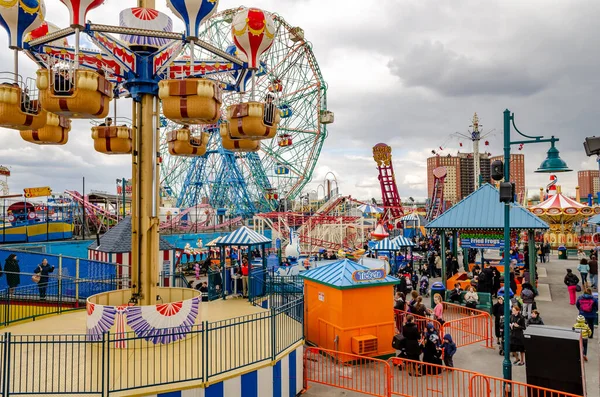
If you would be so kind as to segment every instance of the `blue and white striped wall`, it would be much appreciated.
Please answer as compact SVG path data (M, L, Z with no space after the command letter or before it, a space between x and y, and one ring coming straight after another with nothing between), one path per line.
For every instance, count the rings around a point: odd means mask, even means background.
M197 388L153 394L145 397L272 397L294 397L303 390L303 345L295 350L272 365L268 365L259 369L217 383L211 384L205 388Z

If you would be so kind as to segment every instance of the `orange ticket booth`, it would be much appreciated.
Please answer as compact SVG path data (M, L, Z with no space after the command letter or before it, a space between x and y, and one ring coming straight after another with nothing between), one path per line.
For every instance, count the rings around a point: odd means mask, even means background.
M304 280L305 302L305 334L307 341L323 348L374 357L383 356L394 353L391 342L395 332L395 325L393 311L393 293L394 285L400 282L396 278L386 275L385 269L372 269L350 260L346 259L300 273Z

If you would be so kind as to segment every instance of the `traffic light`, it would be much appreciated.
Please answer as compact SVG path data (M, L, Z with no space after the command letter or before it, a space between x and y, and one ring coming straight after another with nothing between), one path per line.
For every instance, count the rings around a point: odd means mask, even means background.
M499 194L500 198L500 202L507 203L511 203L515 201L515 183L509 182L501 182L500 185Z
M496 181L500 181L505 178L504 177L504 165L502 161L500 160L496 160L492 162L491 167L491 178Z
M592 137L587 137L584 142L584 148L588 157L594 155L600 155L600 137L596 137L594 136Z

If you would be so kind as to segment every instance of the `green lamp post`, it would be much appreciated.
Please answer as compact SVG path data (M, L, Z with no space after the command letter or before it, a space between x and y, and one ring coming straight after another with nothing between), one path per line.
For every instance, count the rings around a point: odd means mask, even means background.
M549 142L551 146L547 153L547 157L536 171L539 173L552 173L572 171L560 157L559 152L554 143L560 140L553 136L548 139L541 136L529 136L522 133L516 127L513 114L507 108L504 112L504 180L510 182L510 149L512 145ZM511 203L505 202L504 213L504 289L505 293L504 306L504 349L505 353L503 363L503 371L504 379L508 380L512 380L512 370L510 358L510 322L509 320L511 311L509 287L510 285L510 257L508 254L510 250L510 207ZM527 140L511 141L511 123L516 132ZM535 278L535 271L531 275Z

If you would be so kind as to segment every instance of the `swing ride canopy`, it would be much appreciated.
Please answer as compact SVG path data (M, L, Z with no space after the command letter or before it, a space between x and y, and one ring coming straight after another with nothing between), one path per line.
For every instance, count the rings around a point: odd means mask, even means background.
M492 229L499 230L504 228L504 204L499 201L499 191L489 184L484 184L477 190L443 213L424 227L431 230L477 230ZM510 226L512 230L526 230L549 229L548 224L517 203L512 203L510 210L510 215L511 219Z

